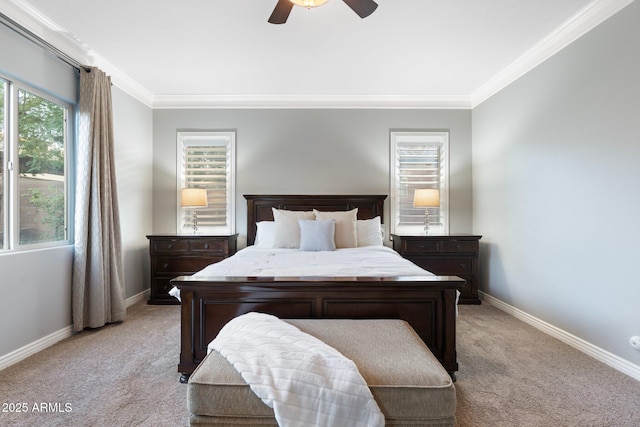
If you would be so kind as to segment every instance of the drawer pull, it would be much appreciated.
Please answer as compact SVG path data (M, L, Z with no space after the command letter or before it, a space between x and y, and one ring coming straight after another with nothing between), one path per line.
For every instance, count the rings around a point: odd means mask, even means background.
M168 247L169 249L173 248L173 244L171 243L167 245L169 246Z
M461 245L459 244L457 244L455 248L457 249L455 250L457 250L461 249Z
M205 244L204 247L205 249L209 249L209 244Z
M466 264L460 264L459 266L460 268L465 269L466 268Z
M168 263L164 263L166 264L163 264L163 268L165 269L168 268L169 264Z

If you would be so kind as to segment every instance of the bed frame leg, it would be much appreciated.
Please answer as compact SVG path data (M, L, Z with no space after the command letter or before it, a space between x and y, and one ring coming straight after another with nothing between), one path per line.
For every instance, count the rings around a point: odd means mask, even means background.
M457 380L457 378L455 372L449 372L449 374L453 382L456 382Z
M185 373L182 373L180 377L180 383L184 384L188 383L188 382L190 375Z

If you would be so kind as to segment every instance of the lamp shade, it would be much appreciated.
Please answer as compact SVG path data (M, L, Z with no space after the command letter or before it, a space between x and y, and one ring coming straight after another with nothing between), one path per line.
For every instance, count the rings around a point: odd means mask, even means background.
M181 207L189 207L193 208L200 207L208 207L207 194L207 189L187 188L181 189Z
M414 198L413 207L436 207L440 206L439 189L416 189L414 193Z

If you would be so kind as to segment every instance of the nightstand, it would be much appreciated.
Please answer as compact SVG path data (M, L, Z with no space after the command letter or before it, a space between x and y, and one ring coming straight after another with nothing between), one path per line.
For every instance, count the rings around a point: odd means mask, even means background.
M147 304L180 304L177 299L168 294L171 287L170 280L180 275L190 275L202 269L208 265L222 260L234 254L237 249L237 234L221 236L205 235L191 235L161 234L146 236L149 240L150 270L151 281L150 286L150 298Z
M461 293L459 303L464 304L481 304L478 294L479 274L478 267L479 240L482 236L468 235L392 235L393 249L405 258L413 262L419 266L437 275L451 275L458 276L466 280L465 286Z

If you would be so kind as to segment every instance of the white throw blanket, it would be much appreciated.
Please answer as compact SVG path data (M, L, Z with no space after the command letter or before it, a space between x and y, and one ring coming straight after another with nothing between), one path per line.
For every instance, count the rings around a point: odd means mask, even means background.
M385 425L384 417L365 382L354 363L329 345L274 316L260 313L248 313L232 320L222 328L218 335L209 345L209 351L216 350L230 362L250 386L252 390L265 404L274 409L276 420L281 427L341 426L358 427L381 427Z

